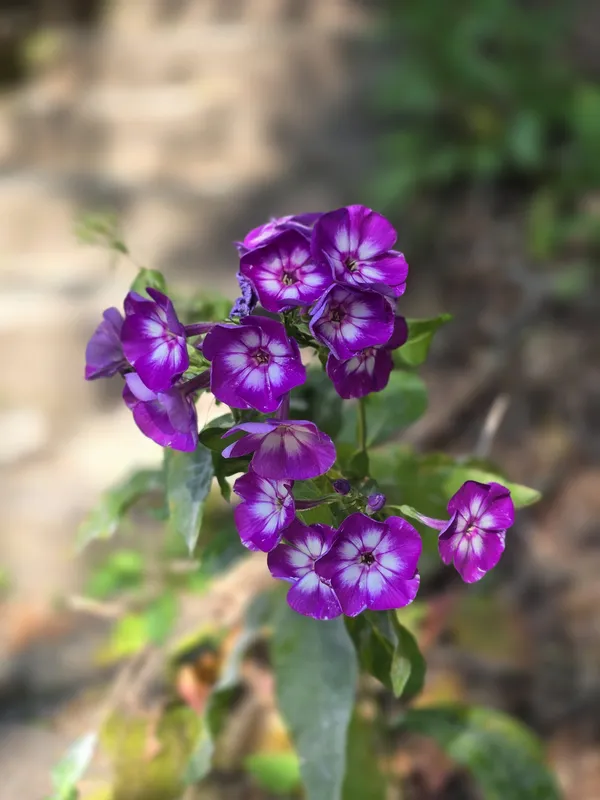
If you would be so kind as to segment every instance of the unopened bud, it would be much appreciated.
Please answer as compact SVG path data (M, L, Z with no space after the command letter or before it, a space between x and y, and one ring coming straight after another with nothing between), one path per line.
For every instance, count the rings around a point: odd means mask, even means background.
M347 495L351 490L351 486L350 482L346 479L337 479L332 482L333 489L337 493L343 495Z
M386 502L386 498L384 494L380 493L375 493L370 495L367 499L367 513L375 513L381 510L385 506Z

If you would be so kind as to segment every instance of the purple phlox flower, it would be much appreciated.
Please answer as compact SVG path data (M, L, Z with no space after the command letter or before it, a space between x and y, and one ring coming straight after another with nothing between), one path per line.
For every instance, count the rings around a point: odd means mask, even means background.
M135 423L145 435L161 446L183 451L194 451L198 443L198 424L193 391L186 391L186 384L169 388L163 392L157 393L148 388L137 373L129 373L125 376L126 384L123 391L123 398L126 404L132 410ZM199 380L193 379L194 383L198 389ZM209 376L207 371L204 375Z
M128 364L125 358L121 341L121 331L123 324L123 317L117 308L112 307L103 311L103 318L88 342L85 354L86 363L85 370L85 380L92 380L104 377L110 377L127 368Z
M394 297L398 297L405 291L408 266L402 253L392 249L397 239L396 230L386 218L366 207L359 205L351 205L322 215L315 224L312 237L312 248L315 261L327 263L331 267L336 281L359 287L386 287Z
M367 512L371 514L375 513L379 511L385 506L386 502L386 496L381 493L374 493L369 495L367 499Z
M314 423L304 420L294 420L282 421L270 419L263 422L243 423L233 427L222 438L242 430L247 435L225 448L222 453L225 458L238 457L254 453L251 463L253 471L265 478L300 480L310 479L325 473L334 463L336 456L334 444L328 436L320 431Z
M242 257L240 264L241 273L251 280L256 289L261 305L268 311L279 312L291 307L311 305L333 282L330 268L324 264L316 265L312 257L309 242L298 230L291 229L284 231L261 247L252 250Z
M379 293L357 290L347 286L333 285L314 306L311 315L310 330L317 339L327 345L336 358L343 360L350 359L358 352L366 348L385 344L391 337L394 326L394 311L391 302Z
M158 392L168 389L189 368L189 357L187 351L185 327L180 323L170 298L150 286L147 290L151 300L130 291L126 300L126 315L121 334L124 353L146 386L152 390Z
M250 280L239 272L235 274L241 291L241 296L235 301L230 313L229 317L245 317L252 313L258 302L258 297Z
M310 241L313 226L322 214L310 212L298 215L288 215L277 218L273 218L268 222L253 229L247 234L242 242L235 242L240 257L247 253L257 248L262 247L285 230L295 230L302 234L306 239Z
M361 513L354 513L345 519L339 529L337 537L329 552L315 564L317 573L330 581L345 614L354 617L366 609L383 610L399 608L407 605L415 598L420 582L417 566L422 547L421 539L416 529L402 518L389 516L383 523Z
M315 565L319 559L328 552L337 535L335 529L323 524L305 525L296 519L284 533L284 541L268 554L267 563L272 576L293 583L288 593L287 600L291 608L301 614L322 620L338 617L343 612L340 603L329 581L316 573Z
M242 542L247 549L268 552L278 544L284 531L294 521L295 509L294 499L291 491L293 482L289 480L278 480L263 478L251 470L235 481L233 491L244 500L234 510L235 522Z
M387 385L394 365L391 351L405 343L408 337L408 328L404 317L396 316L394 324L394 328L391 338L386 344L367 348L358 352L348 359L340 360L332 352L328 357L326 368L327 373L332 382L337 393L344 399L359 398L384 389Z
M419 515L423 523L440 531L438 545L441 558L446 565L453 564L463 580L468 584L479 580L498 563L505 547L505 532L514 522L514 506L509 489L498 483L483 484L475 481L466 481L450 500L447 508L451 516L449 520L439 520Z
M230 324L216 324L206 336L202 348L203 354L211 363L211 390L217 399L232 407L245 409L254 408L263 413L270 413L277 409L286 393L306 380L306 370L301 361L299 348L296 342L288 336L281 322L264 317L250 316L244 318L240 325Z
M332 486L335 492L342 495L347 495L351 490L351 486L350 482L346 479L337 479L332 482Z

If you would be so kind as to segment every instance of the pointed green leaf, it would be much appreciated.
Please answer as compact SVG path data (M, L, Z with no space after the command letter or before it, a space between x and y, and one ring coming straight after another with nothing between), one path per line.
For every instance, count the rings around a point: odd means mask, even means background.
M385 612L376 612L368 611L354 618L346 618L345 623L353 642L362 668L390 689L396 697L410 700L422 690L425 673L425 663L423 657L413 636L399 621L395 611Z
M211 451L199 443L194 453L165 449L165 463L167 498L169 510L169 523L172 529L181 536L187 544L189 553L192 554L199 535L203 512L204 503L209 493L214 472Z
M560 800L560 795L556 782L547 768L540 743L531 732L515 720L497 711L481 708L450 705L409 710L400 721L401 729L431 737L458 764L470 770L482 790L482 797L486 800Z
M403 625L399 621L395 612L389 612L397 639L392 658L390 673L393 691L396 697L402 697L404 701L409 701L421 692L424 684L426 669L426 662L412 633Z
M363 719L356 711L351 721L348 735L347 752L347 766L342 795L344 800L384 800L386 796L386 783L380 768L380 756L382 749L382 745L377 736L377 725L371 720Z
M52 777L53 793L52 800L69 800L77 796L76 785L83 776L93 757L98 741L98 736L94 731L81 737L74 742L65 755L52 771Z
M399 435L404 428L418 420L427 409L427 390L421 378L415 373L399 370L395 370L391 373L388 385L384 391L370 395L366 399L367 446L371 447L381 444ZM356 444L357 416L357 401L346 401L343 407L343 425L340 434L340 441Z
M80 526L77 538L77 546L80 551L95 539L106 539L113 536L127 511L136 500L143 495L163 488L163 478L160 470L144 470L135 472L126 477L123 481L107 490L101 497L97 505Z
M160 271L146 268L140 268L139 272L131 285L130 290L136 292L145 297L147 296L146 289L153 288L158 290L163 293L167 293L167 286L165 278Z
M253 776L258 786L273 794L289 797L290 793L295 792L300 786L300 766L298 756L293 752L261 752L252 754L245 759L244 765L249 774Z
M509 481L498 475L478 468L458 466L452 469L444 483L444 488L449 499L460 487L463 483L469 480L476 481L482 483L497 482L505 486L510 490L513 501L516 508L522 508L533 504L537 502L541 499L541 493L535 489Z
M406 343L395 352L395 358L402 363L412 367L419 366L424 363L428 355L433 338L437 330L452 319L452 315L448 314L442 314L436 317L425 319L407 319L408 329L408 338Z
M279 705L294 742L300 761L302 777L308 800L340 800L346 765L346 746L348 729L355 701L358 672L354 648L341 618L329 621L320 621L299 615L288 607L282 597L276 620L271 649L276 680Z
M220 416L212 421L204 428L200 431L199 438L200 442L206 447L215 452L221 453L223 449L236 440L235 434L225 439L222 437L234 424L234 420L232 415L228 413Z

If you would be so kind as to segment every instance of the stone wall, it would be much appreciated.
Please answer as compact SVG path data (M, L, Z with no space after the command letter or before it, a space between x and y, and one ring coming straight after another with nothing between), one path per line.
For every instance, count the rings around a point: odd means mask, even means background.
M41 605L78 583L82 565L71 558L75 525L103 487L138 463L155 461L161 453L137 431L118 397L118 389L82 381L84 345L105 306L119 304L136 268L123 260L114 265L107 253L79 246L72 235L74 218L84 209L113 208L119 212L127 242L137 262L158 267L179 283L233 292L235 254L230 242L273 213L330 207L349 199L369 164L369 131L363 105L374 4L335 0L114 0L107 4L97 25L54 24L37 30L26 43L33 74L27 83L0 97L0 359L2 366L0 405L1 506L0 559L12 579L15 599Z

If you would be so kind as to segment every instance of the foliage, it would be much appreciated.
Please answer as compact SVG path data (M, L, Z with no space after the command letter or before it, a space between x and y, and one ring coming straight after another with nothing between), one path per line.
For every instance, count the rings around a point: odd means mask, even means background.
M346 739L355 699L357 675L356 658L352 644L340 619L323 622L300 616L285 605L281 605L275 628L273 646L273 658L279 704L289 726L300 760L301 775L310 800L332 800L341 796L346 764Z
M49 800L78 800L77 784L85 772L94 755L97 745L98 738L96 733L88 733L73 743L63 758L53 769L52 776L53 793Z
M582 296L594 280L592 270L597 266L598 214L585 199L600 181L597 153L600 89L570 61L568 36L572 8L556 1L540 5L520 3L515 0L482 0L441 4L435 0L387 0L381 35L387 54L374 96L373 110L383 129L379 150L381 168L372 184L373 204L406 215L421 197L436 198L459 183L479 186L509 182L519 187L529 214L528 255L534 265L553 267L548 291L561 300Z
M304 793L308 800L335 800L386 796L386 778L377 765L378 730L385 728L388 715L401 710L401 728L433 736L459 764L471 768L489 798L506 795L513 782L523 799L556 796L536 744L516 723L480 709L410 709L425 687L426 667L414 611L402 612L414 599L422 578L442 569L436 532L446 525L448 500L463 504L454 522L458 538L454 551L475 561L493 552L475 579L496 565L516 508L536 503L539 493L506 480L493 464L436 453L417 453L398 442L400 434L427 411L427 388L417 371L449 316L408 320L408 339L391 357L395 308L377 284L367 292L339 283L312 305L314 316L328 297L342 298L318 335L302 308L282 310L283 322L254 315L220 326L227 313L218 301L189 298L181 306L182 323L171 299L127 299L120 332L114 314L94 336L96 349L112 363L116 341L117 371L127 383L125 397L140 431L164 446L164 469L137 472L106 492L80 531L79 546L115 535L139 500L153 515L160 543L149 553L121 547L96 569L88 588L93 602L114 601L108 611L117 618L101 657L108 661L143 662L147 653L164 653L167 685L158 713L150 722L117 708L99 731L101 746L113 763L113 800L175 800L188 787L211 779L231 716L245 690L248 663L253 658L272 674L276 702L285 727L285 749L251 751L241 762L253 784L278 795ZM179 619L189 593L208 594L230 565L247 556L247 549L268 550L267 566L286 586L257 596L245 612L231 612L236 587L219 600L218 620L179 637ZM75 800L78 782L89 758L79 742L54 774L56 800ZM197 396L209 386L216 399L232 407L198 431ZM349 371L363 367L365 373L347 393L332 375L330 358ZM141 269L131 288L141 294L150 286L166 291L165 279L155 270ZM386 693L388 710L378 706L370 719L362 713L365 688ZM360 321L352 335L367 336L361 350L349 348L342 335L355 314ZM162 365L148 370L150 389L141 379L138 358ZM282 376L297 382L276 397L273 387ZM231 514L233 475L247 473L233 489L240 506ZM219 351L219 337L231 337L238 349ZM386 258L402 271L402 254L388 250ZM417 10L411 32L428 33ZM298 345L303 347L310 363L305 376ZM296 228L294 248L308 247ZM502 776L489 755L498 751ZM264 543L272 525L278 526L274 538ZM246 345L259 348L248 362ZM351 258L346 266L352 276L357 265ZM330 332L341 322L338 341ZM251 572L261 555L246 563ZM484 492L475 503L470 491ZM426 591L418 599L427 607ZM202 322L192 316L202 309Z
M483 793L484 800L503 800L508 797L518 800L559 800L560 794L556 784L545 767L544 756L539 743L529 731L511 718L497 711L475 707L446 706L412 709L402 717L399 724L401 729L433 738L454 761L470 770L477 781Z

